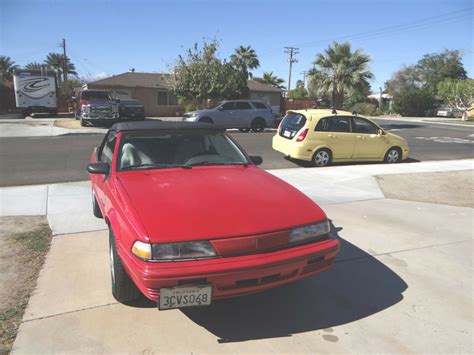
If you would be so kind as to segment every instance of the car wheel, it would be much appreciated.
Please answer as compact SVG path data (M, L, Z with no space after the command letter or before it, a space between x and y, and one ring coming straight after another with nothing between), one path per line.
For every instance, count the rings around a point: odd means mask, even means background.
M261 118L257 118L253 120L251 126L252 131L257 133L262 132L263 132L266 126L265 121Z
M386 154L384 160L385 163L392 164L397 163L401 161L402 156L400 148L395 147L390 149L389 150Z
M313 156L313 157L312 161L314 166L319 167L329 166L332 160L331 152L327 149L319 149Z
M206 117L199 119L199 122L202 123L208 123L212 124L213 122L213 120L212 119L208 117Z
M97 201L95 193L93 189L92 190L92 199L93 215L97 218L103 218L103 216Z
M239 128L239 131L242 133L246 133L250 131L250 128Z
M109 229L109 245L110 265L111 271L112 289L112 293L114 297L118 302L123 303L127 303L131 302L135 300L139 297L140 293L138 289L129 276L125 270L119 256L117 252L116 243L114 235L111 229Z

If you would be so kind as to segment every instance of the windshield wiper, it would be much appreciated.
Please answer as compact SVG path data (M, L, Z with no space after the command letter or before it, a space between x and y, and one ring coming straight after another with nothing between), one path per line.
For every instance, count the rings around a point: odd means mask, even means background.
M205 161L201 161L203 162L199 162L190 164L186 164L187 167L198 166L207 166L214 165L218 166L227 165L239 165L248 166L248 163L242 162L219 162Z
M129 170L143 168L163 169L170 168L178 168L191 169L192 167L193 166L178 164L172 164L152 163L143 163L145 164L140 164L132 165L121 168L121 170Z

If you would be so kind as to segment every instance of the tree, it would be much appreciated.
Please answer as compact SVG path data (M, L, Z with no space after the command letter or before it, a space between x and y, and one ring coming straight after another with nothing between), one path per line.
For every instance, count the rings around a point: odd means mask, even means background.
M444 52L424 55L415 65L404 66L399 70L393 74L392 78L385 83L386 91L393 95L406 90L417 88L425 88L435 96L437 92L438 84L442 81L449 78L463 80L467 78L467 75L461 60L461 55L459 51L455 50L445 50Z
M433 109L435 102L435 98L429 90L425 88L413 88L403 91L394 95L394 105L393 103L394 110L404 116L424 116L426 111Z
M399 70L393 74L391 79L385 82L385 90L389 93L393 95L408 90L415 88L420 88L424 86L422 75L418 66L414 65L404 66Z
M290 91L289 96L289 98L296 99L304 99L308 97L308 92L304 86L304 84L302 80L298 80L296 84L296 88Z
M462 80L467 79L467 74L462 62L462 56L458 50L446 50L440 53L426 54L417 64L418 69L425 87L433 93L437 93L438 84L442 81L449 78Z
M285 81L282 79L273 74L273 72L264 72L262 77L255 77L254 80L261 83L265 84L282 89L285 89L285 86L282 85Z
M20 67L13 62L10 57L2 55L0 55L0 80L3 81L8 81L12 80L14 70L18 69Z
M47 65L36 62L31 62L25 65L25 69L30 70L40 70L44 69L48 67Z
M213 100L225 98L235 98L245 96L248 92L246 79L242 72L236 69L229 63L224 60L220 60L216 55L218 44L215 40L209 43L204 42L201 50L196 42L193 48L188 49L184 56L180 55L177 60L173 69L174 74L174 90L177 96L193 101L195 105L201 106L209 99Z
M368 83L374 76L368 69L368 64L371 58L360 49L352 51L350 42L340 43L335 42L323 53L319 53L313 63L314 67L310 72L310 83L315 89L316 93L322 96L328 93L331 97L332 105L337 108L342 107L345 95Z
M246 79L252 78L252 74L248 69L257 69L260 65L257 55L254 49L251 48L251 46L240 46L235 49L235 53L230 56L231 62L234 67L239 70L243 73Z
M461 80L453 79L446 79L438 84L438 96L440 97L452 108L460 110L463 112L463 120L467 120L467 110L469 105L474 99L474 79Z
M49 53L44 63L56 72L58 81L60 84L63 75L63 71L64 57L62 54L58 53ZM76 75L77 75L76 69L74 64L70 62L70 61L69 57L66 57L66 66L67 74Z

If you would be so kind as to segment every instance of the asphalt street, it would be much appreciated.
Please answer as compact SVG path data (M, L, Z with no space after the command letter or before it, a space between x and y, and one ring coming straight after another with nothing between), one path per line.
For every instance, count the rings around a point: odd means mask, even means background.
M102 139L103 134L73 134L53 137L0 138L0 186L22 185L87 180L86 167L94 146L99 145ZM472 126L460 126L390 120L376 120L383 128L407 139L410 147L409 161L420 161L474 158L474 130ZM250 155L262 155L264 162L262 167L266 169L291 168L300 166L309 167L306 163L286 160L283 155L273 150L271 144L274 131L263 133L231 133Z

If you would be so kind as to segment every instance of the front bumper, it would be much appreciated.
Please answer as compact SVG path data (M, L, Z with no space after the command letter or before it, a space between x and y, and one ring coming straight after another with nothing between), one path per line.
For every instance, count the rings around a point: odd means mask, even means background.
M338 240L330 238L323 241L294 247L273 252L233 257L218 258L205 260L181 262L165 262L155 263L142 261L135 257L128 251L122 250L121 257L127 271L130 276L142 293L148 298L154 301L158 300L160 288L182 285L203 284L211 284L213 288L213 299L232 297L258 292L298 280L325 270L332 265L340 247Z

